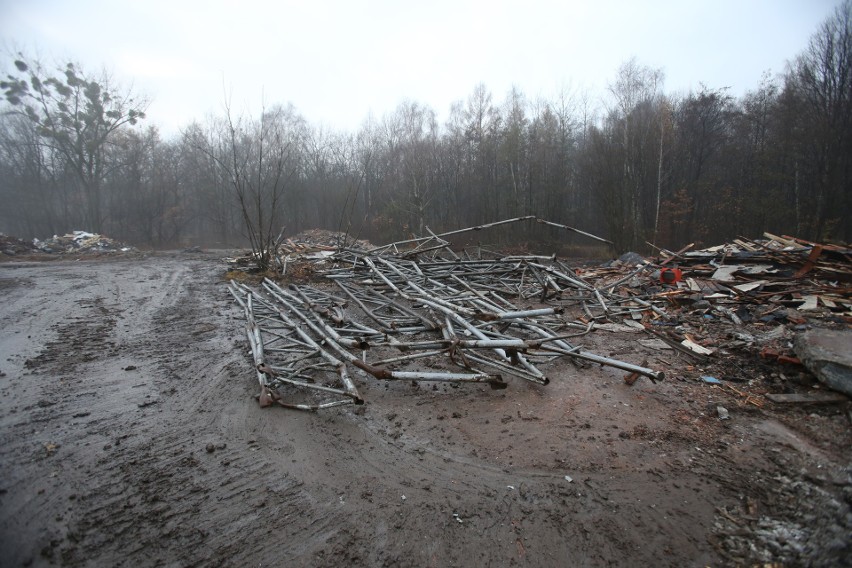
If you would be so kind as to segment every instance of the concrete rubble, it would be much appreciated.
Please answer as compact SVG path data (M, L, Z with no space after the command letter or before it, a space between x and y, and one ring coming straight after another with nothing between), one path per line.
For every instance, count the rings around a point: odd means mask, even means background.
M797 336L794 345L795 351L801 361L817 378L821 382L832 389L852 396L852 333L848 330L813 329Z

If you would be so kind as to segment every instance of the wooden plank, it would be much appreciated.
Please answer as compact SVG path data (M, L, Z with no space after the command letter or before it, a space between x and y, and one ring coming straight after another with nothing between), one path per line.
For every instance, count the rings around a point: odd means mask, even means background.
M763 236L766 238L779 243L787 247L790 247L797 250L804 248L799 244L792 240L778 236L772 234L764 231Z
M714 350L704 347L687 338L679 343L693 352L694 352L700 355L712 355L714 352Z
M844 402L850 399L844 395L836 392L810 392L806 393L769 393L764 396L772 402L781 403L831 403Z
M820 245L816 245L812 249L804 266L799 269L794 276L794 278L800 278L813 269L817 261L823 250L823 247Z
M746 250L750 252L756 252L759 250L744 241L740 239L734 239L733 242L737 245Z

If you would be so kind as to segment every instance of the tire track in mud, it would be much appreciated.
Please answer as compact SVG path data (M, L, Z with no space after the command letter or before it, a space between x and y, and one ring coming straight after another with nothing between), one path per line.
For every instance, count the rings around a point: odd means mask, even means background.
M79 389L86 382L85 367L115 355L115 343L110 340L115 326L114 314L105 304L101 296L93 294L93 282L78 274L59 275L62 309L43 303L43 297L30 302L33 290L37 295L52 271L32 281L34 285L11 310L21 322L31 317L34 312L25 307L29 304L41 305L42 309L36 312L40 321L40 336L32 335L33 343L44 342L39 353L26 359L18 370L19 376L13 378L13 389L25 384L30 392L23 407L13 407L14 421L4 423L2 443L4 490L9 496L5 501L1 527L4 545L11 532L31 527L38 535L29 535L23 530L24 541L15 539L11 560L19 554L22 562L50 559L64 536L64 528L73 508L66 505L78 497L69 487L79 475L72 457L83 443L89 445L98 434L98 420L85 419L91 415L100 416L113 411L109 399L99 396L100 385L90 392ZM40 551L26 550L27 536L43 545Z
M181 261L162 267L117 262L105 265L81 263L34 267L36 288L22 295L4 318L24 322L45 297L59 298L53 313L41 318L43 349L21 366L19 379L35 386L36 391L3 427L3 511L0 524L4 555L12 564L60 561L68 565L87 564L105 552L103 542L118 542L125 550L127 534L140 534L160 528L170 519L191 516L197 508L147 507L159 494L148 489L164 480L173 489L163 492L163 503L198 488L192 484L192 460L185 457L161 460L146 450L153 438L156 451L167 451L179 442L156 436L158 407L163 401L159 388L170 381L156 355L171 352L169 341L182 339L179 325L170 325L171 333L150 335L153 314L169 312L182 294L190 268ZM126 558L124 549L115 560ZM122 322L126 310L131 317Z
M98 480L109 480L94 487L78 500L82 511L80 522L73 525L70 540L80 542L80 546L66 549L62 558L70 565L85 564L93 557L116 566L136 564L141 560L165 555L189 565L210 533L191 522L199 517L204 501L212 489L203 483L206 472L191 433L172 414L162 417L164 407L186 386L175 370L180 368L181 355L188 352L186 327L195 317L180 304L193 300L185 294L188 267L181 263L170 267L161 273L140 275L144 293L139 297L125 291L125 303L133 302L132 321L125 332L138 339L126 355L139 363L131 366L144 377L143 385L154 393L153 398L137 403L139 418L133 425L132 433L118 436L103 447L108 454L97 461Z
M157 561L187 566L217 564L240 566L257 559L282 530L291 529L294 518L300 519L297 540L309 548L335 532L334 511L305 518L304 512L322 510L322 503L303 489L304 482L281 471L280 464L288 452L259 443L246 434L240 418L246 408L257 409L251 400L250 373L241 353L233 353L233 340L215 333L222 321L211 307L218 300L209 296L211 285L197 286L184 270L154 281L143 297L152 309L137 316L134 335L144 340L124 354L124 360L139 362L136 372L150 375L148 382L156 388L156 403L132 410L138 416L118 430L126 433L112 437L103 447L104 454L90 469L102 483L91 484L76 500L79 520L69 524L69 533L57 556L67 565L88 565L94 557L98 562L118 566ZM235 429L222 428L222 416L237 416ZM265 517L272 511L286 520L270 523ZM269 560L280 560L280 552L270 551ZM234 399L235 387L245 394ZM170 293L147 295L153 289ZM117 427L115 419L103 427Z

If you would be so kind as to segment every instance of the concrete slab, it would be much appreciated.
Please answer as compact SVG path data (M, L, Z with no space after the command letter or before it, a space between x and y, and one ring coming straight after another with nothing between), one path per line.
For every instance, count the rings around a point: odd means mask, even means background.
M797 355L803 363L817 378L822 383L835 390L852 396L852 330L837 330L813 329L797 336L794 342L794 349Z

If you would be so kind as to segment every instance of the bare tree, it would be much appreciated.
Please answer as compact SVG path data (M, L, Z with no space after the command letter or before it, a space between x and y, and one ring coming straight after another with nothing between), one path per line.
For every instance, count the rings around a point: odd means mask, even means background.
M205 125L195 122L189 125L181 134L180 146L182 157L182 179L191 189L187 198L191 203L190 207L194 210L195 235L207 242L212 242L219 246L233 246L238 235L242 234L241 226L242 222L236 207L229 176L216 159L216 141L221 140L222 122L211 116Z
M294 109L275 106L269 112L263 107L259 120L254 121L241 118L234 121L229 108L227 114L227 156L223 156L220 162L228 174L240 207L248 238L260 269L267 270L271 268L283 231L282 220L285 195L288 185L296 173L292 158L303 138L301 119L296 119ZM298 129L292 129L296 121Z
M803 103L800 109L803 119L801 124L803 160L808 167L812 181L809 208L813 237L824 238L831 230L831 225L841 223L837 230L848 239L852 233L848 220L852 210L852 132L852 1L847 0L836 8L834 14L825 21L811 38L807 48L794 62L788 78L789 86Z
M502 168L501 177L505 178L505 182L500 184L508 189L502 192L507 196L499 195L495 197L505 203L504 216L508 217L530 213L529 168L529 121L526 113L527 103L523 94L514 85L508 94L503 106L502 114L505 118L500 131L501 143L498 149L498 155Z
M65 184L58 183L57 173L53 165L56 158L55 153L43 145L36 125L23 116L5 114L0 117L0 201L3 205L0 209L0 221L6 230L23 237L34 237L59 231L61 227L71 222L68 194L64 189Z
M653 136L658 132L656 114L663 77L662 70L640 66L635 58L626 62L619 68L616 79L609 88L615 102L615 108L610 110L609 119L620 134L622 166L621 171L622 182L619 190L625 197L620 201L627 209L624 219L626 223L625 230L631 235L628 240L630 248L635 248L642 243L645 222L643 193L653 176L657 160L649 161L649 150L652 146Z
M100 231L104 221L102 190L105 177L112 166L107 159L107 147L115 133L126 125L134 125L145 116L146 101L135 97L131 91L118 89L106 73L94 79L71 62L51 74L38 62L28 62L21 54L14 64L18 75L10 75L0 85L6 99L19 113L37 125L42 143L61 154L80 183L85 197L87 220L92 230Z
M386 117L384 121L386 146L393 163L392 171L395 175L396 190L388 194L390 206L402 215L409 230L423 236L431 201L434 199L437 180L436 154L438 137L434 111L429 108L412 101L407 101L400 104L394 113Z
M258 119L234 116L227 104L224 118L213 122L206 131L199 128L187 133L191 144L210 158L224 176L231 188L242 219L245 234L260 270L265 271L273 268L278 246L283 237L286 197L291 184L298 172L298 153L305 136L304 122L291 106L285 107L277 105L268 110L264 106Z

